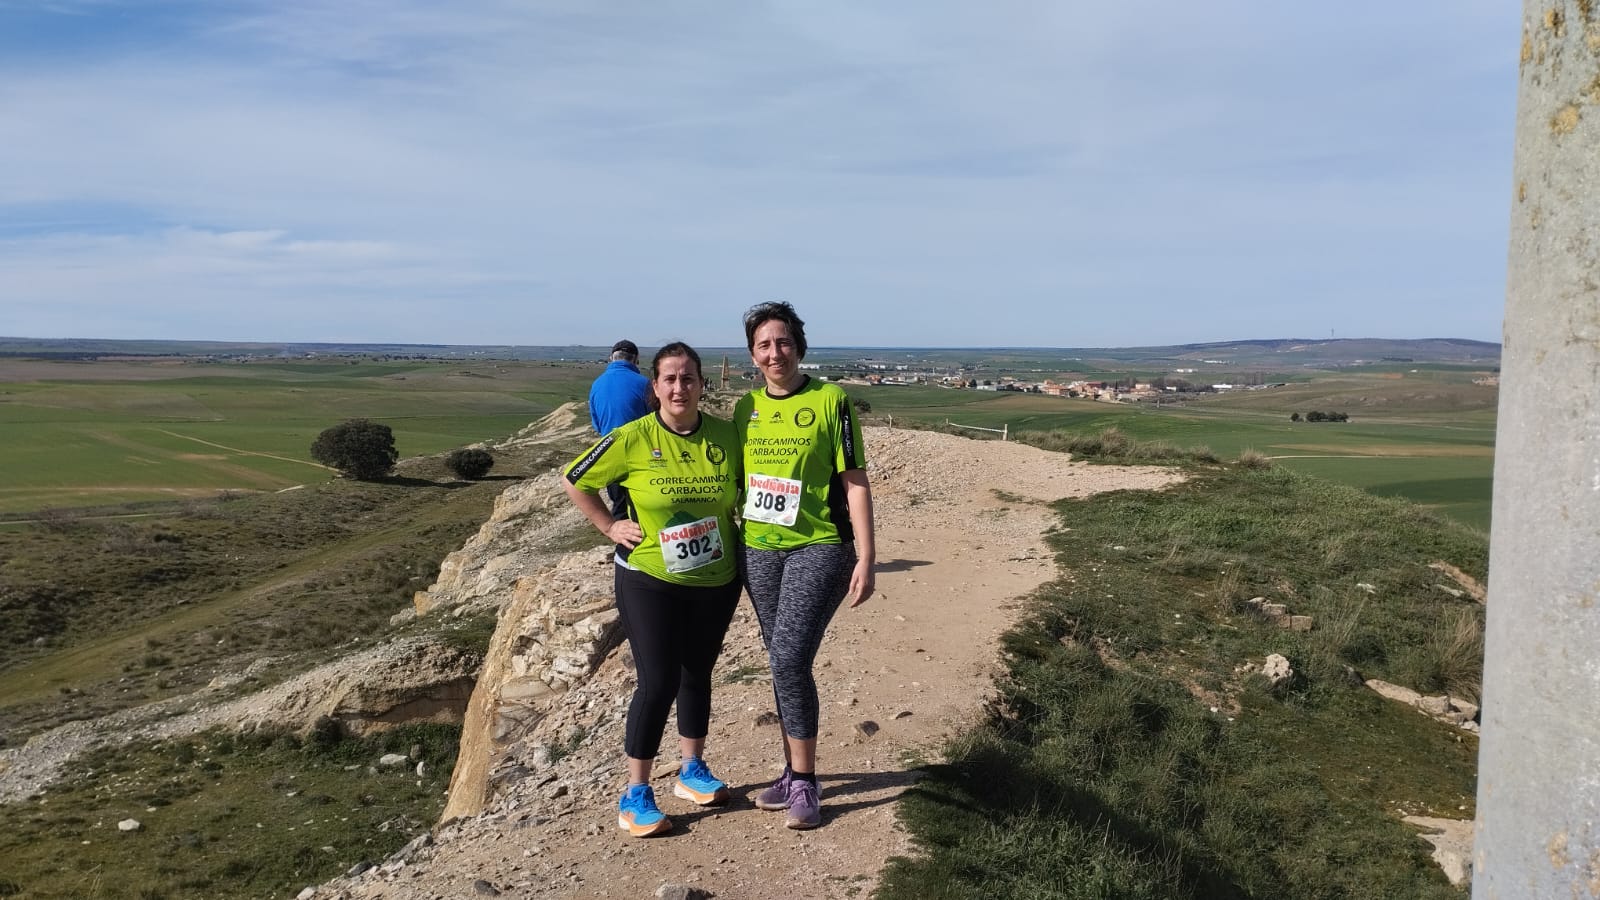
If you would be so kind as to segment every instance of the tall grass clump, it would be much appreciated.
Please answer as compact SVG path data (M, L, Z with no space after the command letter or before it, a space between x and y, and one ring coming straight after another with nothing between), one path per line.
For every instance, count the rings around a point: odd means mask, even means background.
M1471 818L1476 739L1379 697L1359 683L1363 676L1471 689L1480 667L1482 607L1442 593L1429 563L1443 559L1481 577L1488 555L1481 535L1408 505L1278 470L1234 466L1195 473L1188 483L1159 492L1116 492L1057 505L1070 527L1052 534L1066 576L1036 593L1027 616L1003 641L1007 668L987 723L954 741L900 808L918 852L891 861L882 881L882 898L1208 898L1461 897L1429 860L1426 845L1397 820L1402 812ZM1259 596L1315 619L1311 632L1291 632L1255 613L1246 601ZM1273 652L1288 656L1298 676L1278 691L1245 669Z
M1241 451L1235 462L1238 467L1250 469L1266 469L1272 467L1272 460L1265 454L1252 448L1247 448Z

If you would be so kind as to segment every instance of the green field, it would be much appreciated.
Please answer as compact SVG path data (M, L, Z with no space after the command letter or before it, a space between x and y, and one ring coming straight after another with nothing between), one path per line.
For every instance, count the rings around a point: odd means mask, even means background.
M562 403L583 398L597 367L514 362L396 361L218 363L202 361L102 362L53 362L0 360L0 464L8 474L0 488L0 513L23 514L46 508L99 506L210 495L226 490L277 490L326 479L332 474L311 460L309 448L319 431L348 418L367 417L392 427L402 457L429 454L511 434Z
M1008 428L1011 433L1058 430L1090 434L1114 426L1139 441L1162 441L1182 447L1204 446L1225 459L1250 448L1286 467L1365 489L1375 494L1410 499L1483 531L1488 531L1493 464L1496 388L1471 384L1471 373L1457 369L1432 369L1409 373L1326 374L1310 381L1272 389L1223 393L1181 403L1109 403L1032 394L955 390L916 386L850 386L851 395L869 401L872 420ZM1346 411L1349 422L1291 422L1291 413Z
M89 507L213 495L224 490L278 490L331 477L308 454L316 433L347 418L368 417L392 427L402 456L425 455L512 433L564 402L583 399L598 366L530 361L316 359L227 363L197 360L67 362L0 360L0 461L9 475L0 486L0 514L23 515L47 508ZM1484 370L1455 366L1388 366L1296 374L1282 387L1214 394L1178 403L1103 403L1042 395L905 386L849 386L852 395L870 401L873 420L1010 428L1010 432L1063 430L1090 434L1114 426L1137 440L1206 447L1225 459L1253 449L1291 469L1422 503L1473 527L1488 530L1497 389L1472 383ZM1345 423L1291 423L1291 412L1346 411Z

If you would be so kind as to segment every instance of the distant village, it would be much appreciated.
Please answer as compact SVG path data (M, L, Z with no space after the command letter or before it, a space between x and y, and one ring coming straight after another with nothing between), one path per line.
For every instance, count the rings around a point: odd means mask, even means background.
M865 361L852 365L833 363L802 363L800 369L815 373L818 377L846 385L897 386L924 385L963 390L1028 393L1111 402L1157 402L1172 395L1265 389L1285 386L1286 382L1237 383L1196 381L1182 376L1196 374L1194 368L1178 368L1170 375L1144 381L1129 377L1116 380L1061 380L985 372L969 367L935 367ZM745 369L744 379L756 381L757 373Z

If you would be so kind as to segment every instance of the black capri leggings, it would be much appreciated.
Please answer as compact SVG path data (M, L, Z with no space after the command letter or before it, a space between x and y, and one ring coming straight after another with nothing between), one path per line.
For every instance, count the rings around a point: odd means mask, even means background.
M741 591L738 579L719 587L694 587L670 584L638 571L616 566L616 599L622 625L636 664L637 684L629 708L625 733L625 754L634 759L652 759L657 755L670 709L676 699L679 735L692 739L705 738L709 729L711 702L711 675Z

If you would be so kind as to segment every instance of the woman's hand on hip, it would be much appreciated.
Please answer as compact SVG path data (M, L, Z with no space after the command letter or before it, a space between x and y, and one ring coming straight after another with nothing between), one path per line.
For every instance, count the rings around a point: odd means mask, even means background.
M639 524L629 519L614 520L606 531L606 536L615 543L631 549L637 547L642 541L644 535Z

